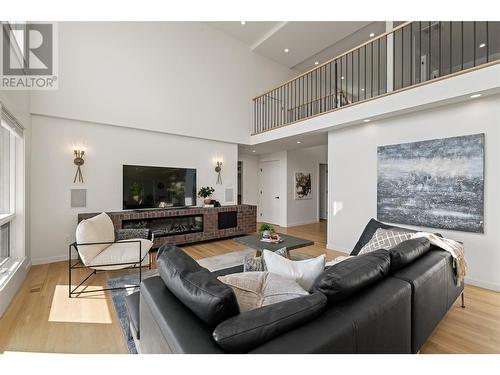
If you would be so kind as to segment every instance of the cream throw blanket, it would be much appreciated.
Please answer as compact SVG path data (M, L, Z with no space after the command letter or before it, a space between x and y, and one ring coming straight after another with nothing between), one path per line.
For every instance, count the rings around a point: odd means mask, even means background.
M449 239L440 237L434 234L425 232L417 232L411 237L414 238L426 237L430 242L430 243L448 252L452 255L453 259L453 266L455 270L456 274L456 285L461 286L464 280L466 273L467 269L467 265L464 252L464 248L462 244L456 241Z

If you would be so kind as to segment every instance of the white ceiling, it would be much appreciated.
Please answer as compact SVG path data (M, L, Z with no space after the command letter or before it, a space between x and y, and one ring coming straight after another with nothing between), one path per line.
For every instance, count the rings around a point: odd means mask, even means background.
M328 144L328 132L315 132L317 133L302 134L298 136L293 136L259 144L257 145L239 145L239 153L244 154L257 155L270 153L285 150L292 150Z
M338 55L370 39L369 34L373 32L377 36L385 31L385 22L345 21L323 22L255 22L248 21L243 25L238 21L236 22L207 22L212 26L228 34L246 44L251 50L290 68L302 72L313 68L315 60L321 63ZM283 52L285 48L289 49L288 53Z

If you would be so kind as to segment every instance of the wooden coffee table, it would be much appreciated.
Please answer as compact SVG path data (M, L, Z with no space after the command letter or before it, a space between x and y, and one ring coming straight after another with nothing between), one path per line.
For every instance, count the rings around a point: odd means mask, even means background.
M260 234L253 234L244 236L233 238L233 240L249 247L255 249L260 252L265 249L273 252L284 247L286 247L288 251L312 245L314 245L314 242L309 240L283 234L279 234L284 241L276 244L264 242L260 241Z

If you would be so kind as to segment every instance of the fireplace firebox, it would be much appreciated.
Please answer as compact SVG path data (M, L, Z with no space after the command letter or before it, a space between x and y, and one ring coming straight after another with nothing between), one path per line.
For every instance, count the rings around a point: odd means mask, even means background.
M184 216L165 217L142 219L137 219L123 220L122 224L123 228L149 228L153 233L156 238L190 233L203 232L203 215L188 215Z

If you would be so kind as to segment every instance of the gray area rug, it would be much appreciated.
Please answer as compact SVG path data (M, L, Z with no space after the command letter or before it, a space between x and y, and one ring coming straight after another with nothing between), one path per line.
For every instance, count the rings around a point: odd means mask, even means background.
M136 354L137 350L135 343L129 332L129 322L126 310L125 301L126 296L138 290L131 285L137 285L139 282L139 275L137 271L129 274L107 279L108 288L111 288L127 286L131 286L125 289L114 290L110 291L117 315L119 319L122 332L125 341L126 341L129 353ZM223 269L243 264L243 259L245 255L251 254L255 254L255 249L247 249L239 251L227 253L198 260L198 263L211 271ZM142 276L143 279L158 275L157 270L143 271Z

